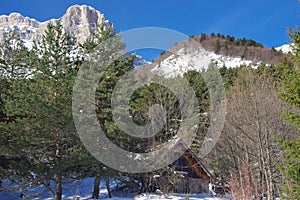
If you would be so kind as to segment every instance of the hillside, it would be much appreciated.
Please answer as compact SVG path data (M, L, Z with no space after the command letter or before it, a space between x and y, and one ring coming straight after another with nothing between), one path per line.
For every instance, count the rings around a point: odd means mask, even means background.
M252 40L240 39L236 39L232 36L209 36L203 34L200 36L193 36L188 39L188 41L183 41L175 45L169 50L161 54L160 57L154 60L151 71L155 73L162 74L169 77L176 75L181 75L189 70L194 70L201 71L201 69L205 68L212 62L216 63L220 67L237 67L241 65L256 67L263 63L268 65L273 64L278 64L281 60L285 58L289 59L291 50L290 45L284 45L282 49L281 47L275 48L268 48Z

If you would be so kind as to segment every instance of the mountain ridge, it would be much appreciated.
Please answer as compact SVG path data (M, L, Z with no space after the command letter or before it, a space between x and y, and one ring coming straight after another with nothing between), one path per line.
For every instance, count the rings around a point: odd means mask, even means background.
M283 59L290 59L290 55L292 52L291 45L287 44L276 48L268 48L250 39L251 45L246 45L247 40L241 39L233 40L231 44L227 42L229 40L219 36L210 36L200 40L200 36L193 36L187 40L176 44L170 49L167 51L162 53L158 58L154 60L150 72L158 74L168 77L173 77L178 75L182 75L189 70L193 70L200 71L208 67L211 62L215 63L219 68L224 67L238 67L242 65L256 68L262 64L270 65L273 64L277 64ZM244 41L245 45L236 45L235 42ZM227 36L228 39L233 37Z
M15 12L8 15L0 15L0 42L5 40L11 33L15 32L20 35L21 41L22 39L26 45L30 41L42 39L41 38L47 28L47 24L50 22L54 23L55 21L60 20L65 31L69 34L76 36L78 43L82 43L91 35L91 31L95 30L100 24L104 24L107 27L114 31L113 25L110 21L105 18L104 14L93 8L89 6L85 5L73 5L67 9L64 15L58 19L52 19L42 22L40 22L34 19L27 17Z

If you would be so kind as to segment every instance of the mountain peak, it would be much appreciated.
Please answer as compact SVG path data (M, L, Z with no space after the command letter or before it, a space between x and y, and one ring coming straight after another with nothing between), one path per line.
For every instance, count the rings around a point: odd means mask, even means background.
M72 10L92 10L98 12L100 11L98 11L94 8L90 6L86 5L82 5L76 4L71 6L67 9L67 13Z
M113 24L106 20L104 15L92 7L85 5L75 5L68 8L65 14L60 18L58 20L60 20L63 27L66 32L76 37L78 42L82 43L91 35L91 31L95 30L100 24L103 24L114 32ZM12 13L9 15L4 15L0 16L0 43L6 39L10 33L15 32L19 33L22 40L31 41L35 39L40 39L46 29L48 23L57 21L56 19L52 19L42 23L39 22L34 19L32 19L25 17L18 13Z
M72 34L72 35L76 36L79 43L83 43L89 36L91 30L95 30L99 25L105 23L106 20L104 14L101 13L92 7L85 5L75 5L68 8L65 15L61 18L62 24L64 26L68 33ZM109 28L113 29L112 25L111 24Z
M76 5L69 7L66 12L66 14L61 18L66 18L69 16L70 16L75 19L88 20L92 22L97 22L95 21L100 20L104 18L104 15L102 14L98 11L92 7L85 5Z
M20 24L36 27L38 27L39 23L39 22L34 19L30 19L32 18L22 16L20 13L13 12L7 16L8 15L1 15L0 18L0 27L7 26L21 25Z

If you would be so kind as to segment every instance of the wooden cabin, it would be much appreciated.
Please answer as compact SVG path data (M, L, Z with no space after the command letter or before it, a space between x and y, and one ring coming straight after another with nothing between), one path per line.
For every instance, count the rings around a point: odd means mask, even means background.
M176 187L176 192L179 193L207 193L209 192L208 187L210 180L211 182L212 176L210 173L194 154L190 149L187 149L183 155L171 165L175 168L176 172L185 174L185 176L182 176L182 184L178 184Z
M212 181L212 176L210 173L199 160L189 148L186 148L185 152L175 161L170 165L169 164L168 170L164 170L163 172L158 175L154 175L152 178L151 185L153 186L153 190L158 189L165 193L209 193L209 182Z

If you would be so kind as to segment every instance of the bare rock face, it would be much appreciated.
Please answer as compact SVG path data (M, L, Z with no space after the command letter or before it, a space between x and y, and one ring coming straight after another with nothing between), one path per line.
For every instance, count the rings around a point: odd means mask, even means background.
M23 17L21 14L17 13L12 13L8 16L3 15L1 16L0 17L0 25L1 27L6 26L13 26L19 24L21 24L29 26L36 27L36 29L39 25L39 21L38 23L36 20L28 18L29 17Z
M19 33L21 38L25 40L31 40L33 39L36 32L36 31L40 25L41 24L37 21L33 19L31 19L27 17L23 17L21 14L17 13L12 13L8 16L4 15L0 16L0 42L4 41L9 35L10 33L14 32Z
M85 6L73 6L68 9L66 13L61 19L62 24L66 31L72 35L73 35L78 38L77 39L79 43L83 43L88 37L90 35L90 31L96 29L99 25L104 23L108 28L113 29L113 25L107 21L105 19L104 15L99 12L91 7L87 6L83 5Z
M78 43L82 43L90 36L91 32L97 28L100 24L104 24L108 28L114 31L113 24L106 20L104 15L90 6L82 5L83 6L75 5L67 9L66 13L59 19L53 19L43 22L39 22L34 19L32 19L25 17L18 13L12 13L8 16L4 15L0 16L0 43L4 41L11 33L15 31L16 33L20 34L21 39L27 42L32 41L36 39L41 39L43 34L46 29L48 23L55 23L55 21L60 20L65 31L70 34L76 37Z

